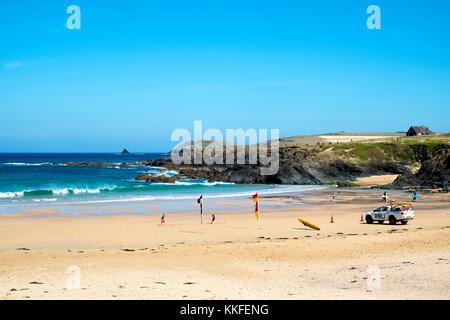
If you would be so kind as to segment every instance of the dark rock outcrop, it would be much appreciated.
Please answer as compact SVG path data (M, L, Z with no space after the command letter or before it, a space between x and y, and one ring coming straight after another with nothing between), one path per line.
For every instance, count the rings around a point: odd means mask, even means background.
M277 173L273 175L260 175L260 165L218 165L220 164L208 165L204 164L200 165L183 164L177 165L172 162L170 157L161 158L151 161L145 161L146 165L162 167L179 171L178 180L180 176L190 179L206 179L212 182L217 181L230 182L240 184L289 184L293 185L308 184L321 184L329 180L351 180L363 176L383 174L402 174L411 172L407 163L401 163L393 161L371 161L362 163L347 161L331 155L324 156L314 150L308 150L304 152L292 153L280 148L280 156L279 169Z
M175 164L169 156L164 157L154 160L142 161L137 163L125 162L120 166L150 166L167 168L169 170L177 170L180 174L170 177L163 176L139 175L135 179L140 181L172 183L181 179L206 179L212 182L217 181L230 182L240 184L289 184L293 185L306 184L320 184L333 180L352 180L359 177L387 174L398 174L402 175L392 184L392 187L416 186L424 188L447 188L449 177L449 161L448 156L450 148L449 143L416 143L412 144L380 143L354 144L336 146L326 145L304 147L300 146L279 147L279 170L273 175L261 175L261 164L230 164L215 164L211 165L203 164L196 165L190 164ZM118 166L113 163L97 163L79 162L77 163L65 163L65 165L78 166ZM418 173L413 175L410 167L420 162L422 166ZM248 163L248 148L246 154L246 163Z
M124 148L122 152L121 151L121 155L130 155L130 152L126 149Z
M138 175L135 179L136 180L148 182L158 182L169 183L173 183L179 179L180 178L178 178L174 176L170 177L162 176L163 175L157 176L153 176L145 174L140 174L142 175Z
M419 171L415 174L410 173L399 176L392 184L395 187L413 187L427 189L436 189L438 188L447 189L450 181L450 151L448 150L443 150L433 157L423 162Z

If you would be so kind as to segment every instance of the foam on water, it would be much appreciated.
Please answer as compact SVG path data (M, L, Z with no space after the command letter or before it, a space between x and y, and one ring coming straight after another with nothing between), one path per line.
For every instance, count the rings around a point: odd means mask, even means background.
M288 192L300 192L310 187L304 186L255 185L244 185L217 181L211 182L204 180L183 179L170 183L147 183L135 180L136 176L143 173L171 177L180 172L159 167L135 165L131 166L118 166L124 162L129 163L155 159L164 155L159 154L136 156L130 157L111 154L0 154L0 205L42 204L47 202L70 203L116 202L133 201L185 199L196 199L200 194L206 198L235 197L248 196L257 192L261 194L268 194ZM53 165L64 162L98 162L116 164L112 166L67 166Z

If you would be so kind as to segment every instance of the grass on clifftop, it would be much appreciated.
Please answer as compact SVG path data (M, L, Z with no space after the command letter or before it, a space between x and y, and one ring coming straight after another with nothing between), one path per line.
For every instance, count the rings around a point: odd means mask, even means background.
M441 149L450 148L450 134L437 134L428 136L407 137L386 139L376 139L368 141L350 142L332 145L332 150L347 158L352 158L363 162L370 161L399 161L413 163L421 160L427 154L433 153ZM325 144L320 148L330 148L330 144Z

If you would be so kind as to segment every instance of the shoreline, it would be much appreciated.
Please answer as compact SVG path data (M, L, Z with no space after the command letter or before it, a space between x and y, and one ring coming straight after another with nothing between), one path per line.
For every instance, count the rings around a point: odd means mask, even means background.
M251 200L247 210L214 210L216 222L211 226L209 209L204 215L205 225L201 226L198 212L176 212L166 214L166 225L159 226L159 215L119 212L109 215L64 217L56 216L33 219L10 215L0 215L0 298L8 299L356 299L450 299L450 195L428 194L415 204L416 219L407 225L369 225L360 222L360 214L381 204L379 193L361 190L342 190L335 204L331 203L327 190L315 190L303 193L301 199L283 198L260 199L261 221L256 221ZM367 290L368 266L376 265L381 273L381 289ZM71 290L65 285L71 274L66 271L71 266L78 266L82 275L80 289ZM320 231L306 228L297 221L298 216L320 226ZM264 209L264 201L276 202L278 208ZM237 200L227 199L223 205L242 206ZM330 214L334 215L335 223L330 224Z
M25 209L34 208L38 209L45 208L51 209L60 207L69 208L108 206L126 207L130 206L143 208L159 204L160 210L172 211L175 206L179 207L178 203L180 202L189 207L193 204L201 193L197 194L174 196L149 196L146 198L137 198L109 199L85 201L86 200L76 201L78 200L60 202L56 201L48 202L42 202L38 201L29 203L0 204L0 216L7 214L13 214L18 211ZM273 185L274 189L263 189L258 191L258 185L247 185L254 189L250 191L241 191L236 193L210 194L203 193L203 198L213 205L229 199L240 201L250 198L252 194L259 192L261 198L267 198L293 194L300 195L310 190L333 189L331 186L314 185L302 186L304 185L293 186ZM193 210L185 210L190 213ZM241 206L237 210L243 209ZM283 188L278 190L276 188Z

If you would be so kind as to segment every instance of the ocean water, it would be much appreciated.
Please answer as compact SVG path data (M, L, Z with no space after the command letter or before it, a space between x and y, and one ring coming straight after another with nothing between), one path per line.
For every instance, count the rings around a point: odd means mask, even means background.
M298 192L316 187L310 186L254 185L244 185L221 182L209 182L205 180L180 180L173 183L147 183L133 179L140 174L162 175L171 176L178 172L161 168L138 165L134 166L120 167L121 162L136 162L156 159L164 155L159 153L134 154L125 156L113 153L79 154L0 154L0 205L4 206L17 204L48 203L91 203L154 200L194 199L203 194L204 198L240 197L250 195L256 192L263 194L271 194L291 192ZM77 166L54 165L65 162L100 162L114 164L107 167Z

